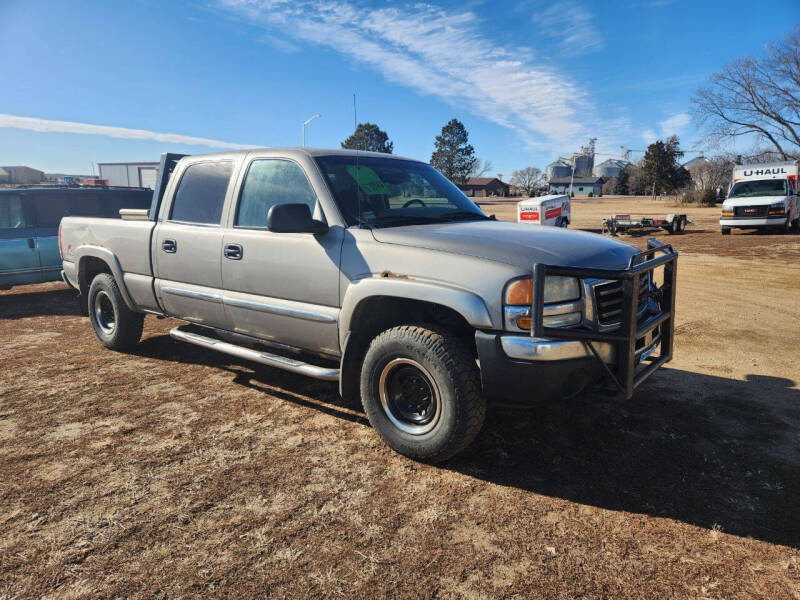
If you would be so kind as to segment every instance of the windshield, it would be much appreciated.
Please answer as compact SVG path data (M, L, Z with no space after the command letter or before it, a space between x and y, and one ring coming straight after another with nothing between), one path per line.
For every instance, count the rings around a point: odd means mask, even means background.
M772 179L768 180L759 180L738 182L734 184L728 196L729 198L734 197L774 196L783 196L787 195L787 183L785 179Z
M433 222L488 219L486 215L454 185L431 166L423 163L394 159L350 155L346 156L323 156L316 159L332 190L336 201L348 225L360 224L370 227L386 227Z

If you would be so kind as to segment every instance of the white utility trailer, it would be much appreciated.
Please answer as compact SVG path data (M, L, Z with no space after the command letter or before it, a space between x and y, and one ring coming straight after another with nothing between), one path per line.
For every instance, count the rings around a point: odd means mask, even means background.
M517 205L518 209L518 223L553 226L565 228L569 225L571 219L570 212L571 204L569 195L561 194L536 197L520 201Z

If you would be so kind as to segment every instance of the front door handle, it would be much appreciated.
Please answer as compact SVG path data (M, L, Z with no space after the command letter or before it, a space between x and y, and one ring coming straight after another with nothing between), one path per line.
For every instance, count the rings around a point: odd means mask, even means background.
M168 253L176 253L177 249L177 244L175 240L169 239L164 239L162 242L162 250Z
M226 244L224 248L224 254L225 258L232 260L241 260L243 256L243 247L239 244Z

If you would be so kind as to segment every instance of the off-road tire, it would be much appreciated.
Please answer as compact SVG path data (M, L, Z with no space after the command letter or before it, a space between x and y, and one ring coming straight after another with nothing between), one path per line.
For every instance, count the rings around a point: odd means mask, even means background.
M87 303L90 322L97 337L104 346L112 350L121 351L129 349L139 342L143 329L144 315L130 310L125 303L115 279L110 274L100 273L92 281L89 288ZM113 314L113 325L111 329L101 323L102 317L98 315L95 309L98 296L102 297L103 304L107 301Z
M731 232L731 228L729 227L721 227L721 234L724 235L729 235Z
M434 325L419 324L398 326L383 332L373 339L365 355L362 366L360 388L363 408L370 422L387 445L399 453L416 460L432 463L445 461L466 448L477 436L485 419L486 402L481 392L479 371L474 358L461 341L451 333ZM421 434L413 434L403 430L392 421L381 400L381 376L394 360L412 360L423 367L431 377L439 393L440 414L432 430Z

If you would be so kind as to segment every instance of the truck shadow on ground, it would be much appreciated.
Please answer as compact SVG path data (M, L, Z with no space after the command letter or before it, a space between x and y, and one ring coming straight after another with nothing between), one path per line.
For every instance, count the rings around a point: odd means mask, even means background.
M0 291L0 319L18 319L41 316L80 316L76 292L61 284L53 284L52 289L42 289L37 287L36 291L24 291L20 292L16 290L26 288L13 288L9 291Z
M441 467L489 482L603 508L677 519L692 525L800 548L800 519L796 516L800 491L800 391L791 380L750 374L744 381L666 368L645 384L631 401L620 401L593 394L569 401L538 404L526 410L490 407L484 428L471 448ZM164 335L143 341L136 354L158 359L212 366L230 371L236 384L355 423L369 425L360 409L339 398L336 386L175 342Z

